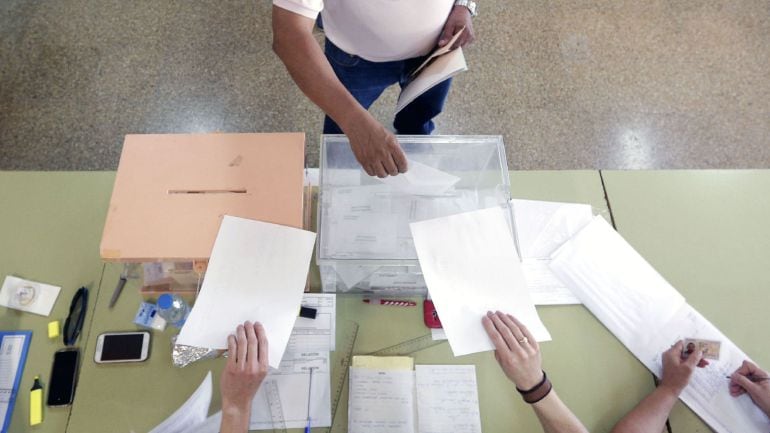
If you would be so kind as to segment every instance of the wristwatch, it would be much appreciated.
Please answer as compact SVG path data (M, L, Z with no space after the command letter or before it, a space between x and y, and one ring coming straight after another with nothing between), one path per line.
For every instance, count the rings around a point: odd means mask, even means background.
M461 6L465 7L469 10L472 17L476 17L478 15L477 10L477 5L474 1L470 0L456 0L454 4L456 6Z

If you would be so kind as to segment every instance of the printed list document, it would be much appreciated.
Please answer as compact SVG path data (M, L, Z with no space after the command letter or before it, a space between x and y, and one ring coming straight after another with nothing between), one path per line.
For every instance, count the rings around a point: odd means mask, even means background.
M286 351L301 352L321 351L326 352L335 350L336 335L335 331L336 317L336 294L304 293L302 301L302 306L316 309L316 319L297 317L287 346Z
M307 422L308 408L308 392L311 391L310 402L310 414L312 422L312 427L331 427L330 371L329 358L329 352L297 352L287 351L278 369L270 371L260 387L252 402L249 430L270 430L276 428L270 408L270 398L276 398L280 399L281 416L286 428L304 428ZM309 390L311 368L313 369L312 386ZM271 390L277 390L276 394Z
M212 381L211 372L208 373L201 384L182 406L164 421L148 433L184 433L202 425L206 422L210 403L212 398Z
M0 432L6 432L11 420L10 416L15 406L15 402L19 395L19 390L21 377L29 348L30 340L32 336L31 331L12 331L8 332L0 331Z
M511 199L511 203L515 220L515 227L522 259L522 266L533 302L538 305L580 304L579 300L553 273L548 266L552 253L581 229L591 222L593 217L591 206L586 204Z
M720 359L703 368L696 369L690 383L680 397L692 410L718 432L765 433L770 430L770 420L756 408L746 394L736 399L729 395L727 377L749 357L706 319L685 302L684 298L671 286L601 217L596 218L554 254L550 267L570 288L596 317L650 370L660 378L662 373L661 354L677 341L686 337L721 341Z
M269 342L269 363L271 367L278 367L294 326L301 303L315 239L315 233L289 227L225 215L216 239L201 290L193 308L178 337L177 344L224 350L227 346L227 336L234 332L237 326L247 321L259 321L264 326Z
M454 355L458 356L495 349L480 320L489 311L499 310L513 315L526 325L538 341L547 341L552 338L541 321L531 300L508 223L502 208L494 207L410 224L419 261L431 297L440 317Z

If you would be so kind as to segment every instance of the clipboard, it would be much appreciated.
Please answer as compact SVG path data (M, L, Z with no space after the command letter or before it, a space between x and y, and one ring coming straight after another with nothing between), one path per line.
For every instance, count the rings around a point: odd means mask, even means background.
M32 331L0 331L0 419L2 422L0 425L0 433L8 433L13 412L14 405L17 398L25 363L26 361L32 336Z

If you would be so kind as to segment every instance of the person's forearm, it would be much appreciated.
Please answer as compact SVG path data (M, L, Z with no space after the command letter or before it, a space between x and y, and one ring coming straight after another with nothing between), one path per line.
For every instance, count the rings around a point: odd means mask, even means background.
M657 432L662 431L664 427L671 410L678 399L678 392L670 389L663 386L659 386L613 427L612 433L640 433Z
M245 433L249 431L250 409L250 404L236 406L228 404L223 404L222 415L222 419L220 429L220 433Z
M274 10L274 32L273 49L284 64L292 78L307 97L318 106L341 127L344 131L352 126L362 116L367 116L368 112L361 106L338 79L327 59L310 31L297 31L297 29L276 24L276 14L290 13L282 10Z
M545 433L588 433L587 430L579 420L560 399L553 389L544 399L532 405L534 410L542 425Z

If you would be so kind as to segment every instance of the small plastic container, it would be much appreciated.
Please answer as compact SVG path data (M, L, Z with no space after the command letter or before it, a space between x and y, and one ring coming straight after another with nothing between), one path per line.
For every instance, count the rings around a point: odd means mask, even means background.
M158 298L157 305L157 314L164 319L170 325L179 328L181 328L186 319L190 309L188 305L181 296L174 294L163 294Z

